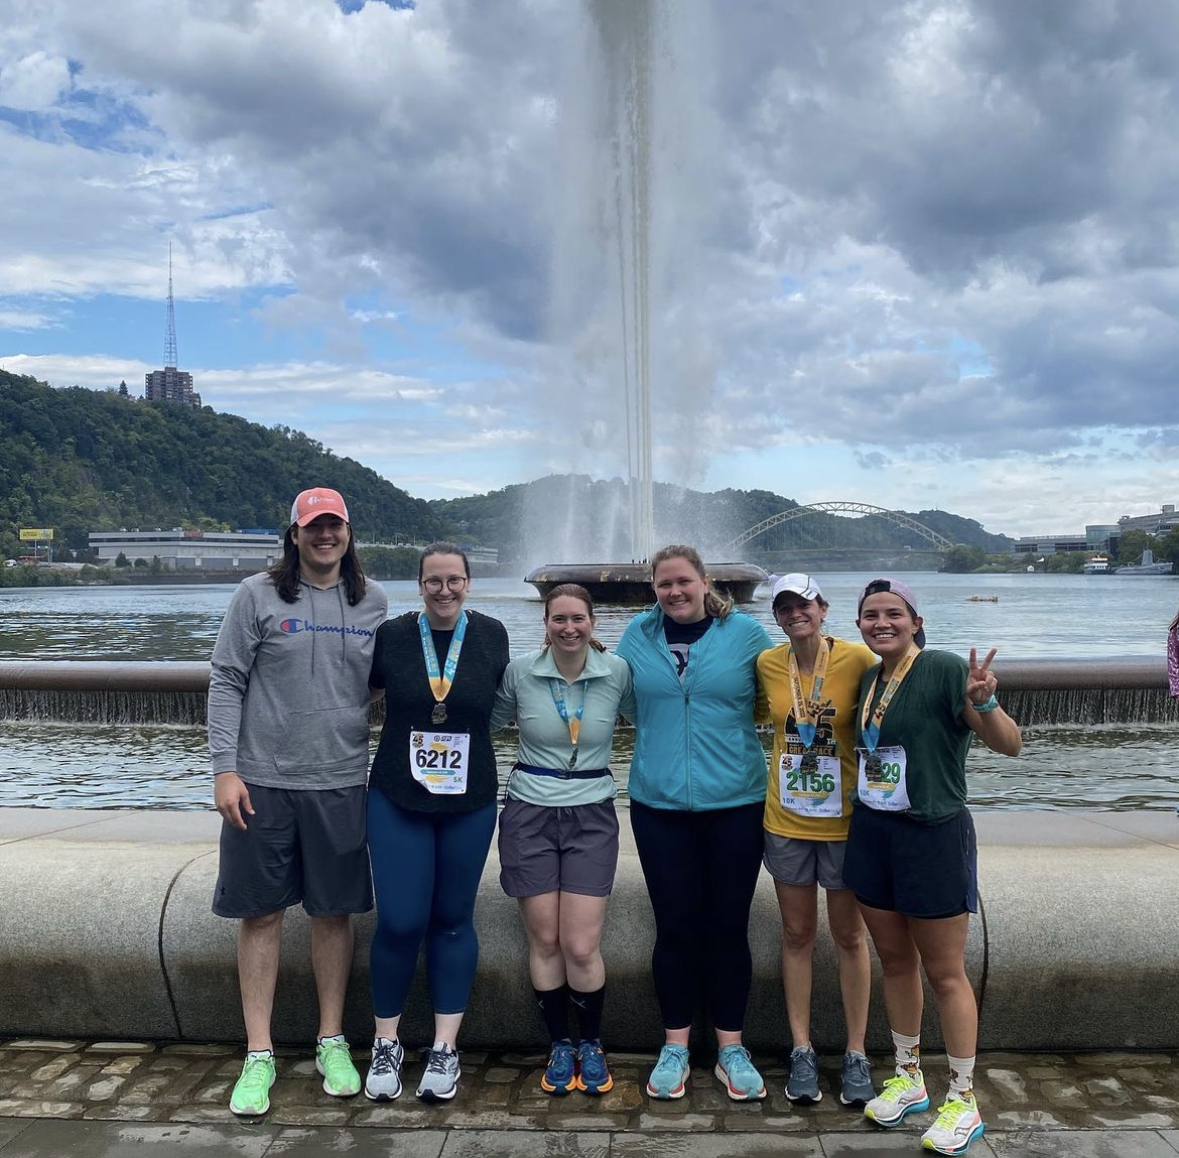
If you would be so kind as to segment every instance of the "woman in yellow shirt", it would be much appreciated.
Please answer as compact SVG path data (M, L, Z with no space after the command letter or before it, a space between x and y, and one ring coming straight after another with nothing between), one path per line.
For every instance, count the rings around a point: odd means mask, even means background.
M841 1079L840 1102L859 1107L875 1096L864 1046L870 991L870 967L865 928L853 893L843 884L842 871L856 775L855 727L861 677L877 660L865 644L837 639L822 634L828 605L812 576L793 572L777 580L772 591L773 616L789 641L761 654L757 662L758 682L769 703L775 733L765 809L765 865L774 880L783 925L782 974L792 1047L786 1097L803 1105L821 1100L816 1057L810 1038L813 955L818 915L817 894L819 884L826 890L828 921L836 949L847 1036Z

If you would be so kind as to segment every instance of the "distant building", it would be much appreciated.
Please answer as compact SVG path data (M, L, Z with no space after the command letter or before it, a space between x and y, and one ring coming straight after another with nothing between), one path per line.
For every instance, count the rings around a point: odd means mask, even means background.
M169 402L200 408L202 404L200 395L194 391L192 374L177 369L178 361L173 292L171 247L169 247L169 272L166 323L164 368L145 374L145 399L150 402Z
M1153 535L1164 535L1179 525L1179 517L1174 504L1164 504L1160 512L1142 516L1134 516L1124 515L1119 518L1117 530L1121 533L1130 530L1141 530Z
M191 374L172 367L150 372L145 375L145 397L146 401L175 402L199 408L201 404L200 395L193 390L193 378Z
M256 528L234 532L193 531L174 528L169 530L131 531L91 531L88 536L90 548L96 550L99 564L113 563L121 553L130 563L140 558L149 564L157 557L164 566L179 570L203 569L263 571L282 557L282 542L277 530Z

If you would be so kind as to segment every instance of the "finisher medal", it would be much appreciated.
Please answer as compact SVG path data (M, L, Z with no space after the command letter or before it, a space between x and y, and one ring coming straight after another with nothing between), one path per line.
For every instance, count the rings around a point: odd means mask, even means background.
M444 703L437 702L433 710L431 716L431 723L435 725L440 725L446 722L447 718L447 711Z
M818 770L819 764L817 754L811 751L808 751L802 755L799 767L802 772L810 773Z
M865 772L870 779L877 779L883 770L883 763L880 756L873 752L866 757L865 764Z

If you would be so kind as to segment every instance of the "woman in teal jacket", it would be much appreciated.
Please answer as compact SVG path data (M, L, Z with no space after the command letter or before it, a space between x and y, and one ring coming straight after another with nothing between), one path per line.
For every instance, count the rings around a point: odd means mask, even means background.
M714 1071L734 1101L764 1098L765 1084L740 1041L752 970L748 939L749 914L764 847L762 826L767 775L766 758L755 730L755 715L766 714L757 705L756 658L773 644L762 626L711 591L700 555L690 546L668 546L655 554L651 567L658 606L630 621L616 652L631 666L637 708L635 749L629 782L631 824L657 923L652 965L666 1039L646 1089L655 1098L682 1098L690 1070L688 1040L700 993L704 993L717 1034L718 1060Z

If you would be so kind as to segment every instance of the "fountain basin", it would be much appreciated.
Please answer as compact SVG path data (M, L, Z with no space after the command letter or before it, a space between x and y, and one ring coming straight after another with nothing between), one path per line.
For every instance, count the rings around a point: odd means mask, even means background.
M647 605L654 603L650 564L643 562L625 563L544 564L525 575L525 582L535 586L543 599L556 586L567 583L578 584L586 589L596 604ZM713 588L728 595L737 603L750 603L757 585L768 581L768 573L759 566L746 563L718 563L705 565Z

